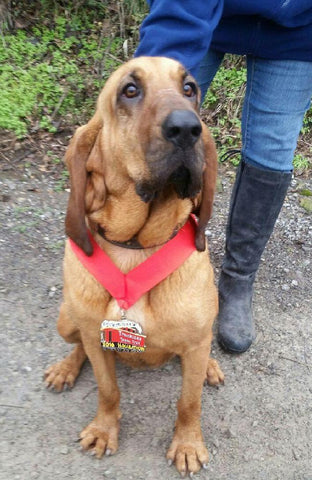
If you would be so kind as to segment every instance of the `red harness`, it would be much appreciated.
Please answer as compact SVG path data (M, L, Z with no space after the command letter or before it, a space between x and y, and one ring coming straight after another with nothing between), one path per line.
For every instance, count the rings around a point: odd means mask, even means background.
M90 238L93 248L93 254L88 256L70 239L69 239L72 250L83 265L104 287L116 300L121 308L125 310L129 308L143 295L163 280L184 263L185 260L196 250L195 243L195 230L196 220L192 215L186 224L182 227L174 238L169 241L153 254L126 274L122 273L105 252L99 246L90 234Z

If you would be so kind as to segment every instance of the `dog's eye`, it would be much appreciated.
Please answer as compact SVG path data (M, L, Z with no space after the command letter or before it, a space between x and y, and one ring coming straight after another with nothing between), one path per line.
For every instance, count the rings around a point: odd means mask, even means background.
M194 82L188 82L184 84L183 89L184 95L188 97L193 97L195 96L197 92L197 88Z
M133 83L128 83L124 88L122 92L122 95L129 99L137 97L140 93L140 91L138 87Z

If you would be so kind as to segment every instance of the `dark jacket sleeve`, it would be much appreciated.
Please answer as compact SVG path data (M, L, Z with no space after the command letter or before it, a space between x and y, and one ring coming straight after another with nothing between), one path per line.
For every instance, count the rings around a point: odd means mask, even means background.
M197 67L208 49L211 41L213 31L219 22L222 13L223 5L223 0L150 0L150 12L143 22L140 31L140 42L138 48L135 53L135 56L164 56L173 58L179 61L189 70L194 74L196 74Z

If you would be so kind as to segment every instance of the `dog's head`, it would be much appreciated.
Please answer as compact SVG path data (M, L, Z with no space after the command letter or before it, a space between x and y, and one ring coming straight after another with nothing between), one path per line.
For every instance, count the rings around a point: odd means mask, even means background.
M84 215L102 207L108 192L117 192L118 188L126 188L127 183L131 182L142 202L149 203L161 192L168 188L173 189L179 198L195 198L202 190L202 206L200 211L199 230L202 238L197 238L197 249L204 249L203 232L211 213L216 173L216 154L213 142L206 127L201 121L198 114L200 98L200 93L194 78L176 61L160 57L142 57L132 60L121 66L108 80L99 97L95 114L88 124L78 129L73 138L66 154L66 160L70 171L71 181L71 191L66 219L66 233L88 254L92 254L92 248L88 238Z

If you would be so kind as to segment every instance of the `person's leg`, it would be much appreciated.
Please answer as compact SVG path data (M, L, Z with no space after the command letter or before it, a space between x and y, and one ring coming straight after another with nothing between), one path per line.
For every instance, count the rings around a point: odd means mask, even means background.
M242 119L242 160L238 170L235 184L233 189L226 238L226 250L219 283L220 310L218 320L218 341L227 351L239 353L246 351L251 344L255 335L251 307L253 284L263 251L273 229L284 200L291 178L293 156L305 112L308 108L312 93L312 63L295 61L276 61L253 58L247 58L247 86Z
M224 57L224 53L218 52L214 50L209 50L203 59L200 65L197 77L196 79L201 90L201 101L203 102L208 89Z

